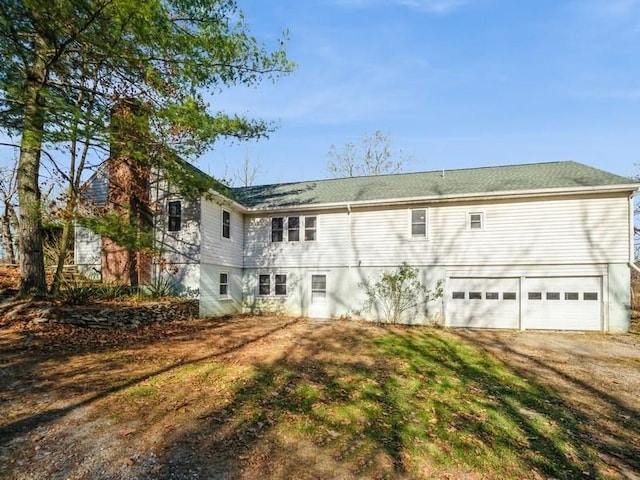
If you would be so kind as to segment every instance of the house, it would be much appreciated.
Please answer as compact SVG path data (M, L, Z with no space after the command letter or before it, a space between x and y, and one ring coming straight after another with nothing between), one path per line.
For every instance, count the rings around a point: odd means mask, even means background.
M346 317L376 318L377 312L361 310L366 299L362 283L405 262L417 268L424 284L431 288L440 280L444 280L444 296L414 310L405 320L409 323L440 322L447 326L521 329L621 331L629 330L630 276L633 259L633 196L640 186L631 179L569 161L287 183L214 191L195 201L187 201L171 191L170 184L151 192L152 203L162 207L155 210L156 241L164 255L152 265L155 277L171 278L183 294L199 297L202 316L250 312L278 312L290 315L323 318ZM75 262L89 270L101 270L99 238L80 227L76 233Z

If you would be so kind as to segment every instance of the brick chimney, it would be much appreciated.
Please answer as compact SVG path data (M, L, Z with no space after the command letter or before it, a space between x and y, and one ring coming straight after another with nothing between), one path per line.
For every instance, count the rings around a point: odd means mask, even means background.
M153 227L152 213L149 208L149 189L150 163L147 155L140 151L139 145L145 145L145 138L148 134L148 125L142 104L134 98L119 99L113 108L111 119L110 157L108 161L108 185L107 210L115 211L119 216L138 228L139 232ZM135 286L149 281L151 273L151 259L148 254L132 251L103 236L101 265L103 281L117 284Z

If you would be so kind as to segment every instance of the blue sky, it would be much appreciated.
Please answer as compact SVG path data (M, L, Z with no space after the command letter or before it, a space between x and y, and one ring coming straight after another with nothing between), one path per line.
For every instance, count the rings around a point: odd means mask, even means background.
M268 81L255 88L232 88L210 98L211 108L276 122L278 127L269 139L233 145L221 143L199 160L198 166L214 175L229 176L247 156L262 169L256 183L266 183L327 178L327 150L380 130L392 139L393 148L413 157L406 167L408 172L564 160L573 160L628 176L640 174L640 72L640 0L268 0L239 0L253 34L268 45L275 42L285 28L289 31L288 56L298 64L297 71L273 84Z

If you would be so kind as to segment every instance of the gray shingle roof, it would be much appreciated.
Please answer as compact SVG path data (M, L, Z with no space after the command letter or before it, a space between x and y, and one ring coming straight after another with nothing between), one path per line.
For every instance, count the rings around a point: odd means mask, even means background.
M368 201L477 194L548 189L571 189L586 187L629 185L630 190L638 186L637 181L571 161L451 170L426 172L346 178L256 186L232 189L236 200L250 208L283 208L296 206Z

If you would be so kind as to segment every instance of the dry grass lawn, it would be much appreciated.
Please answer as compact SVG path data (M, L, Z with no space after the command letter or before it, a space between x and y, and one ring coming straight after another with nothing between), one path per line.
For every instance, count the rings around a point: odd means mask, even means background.
M131 331L95 331L55 325L33 325L18 321L0 323L0 477L7 479L135 479L239 478L316 479L339 478L548 479L640 478L640 336L634 335L551 334L503 332L449 331L426 328L381 327L342 321L325 322L275 317L240 317L231 319L207 319L147 326Z

